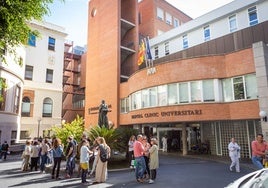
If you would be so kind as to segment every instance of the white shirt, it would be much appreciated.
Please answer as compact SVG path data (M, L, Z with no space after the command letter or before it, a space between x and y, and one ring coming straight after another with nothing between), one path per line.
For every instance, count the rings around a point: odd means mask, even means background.
M239 149L240 151L240 147L236 142L232 143L234 142L230 142L228 145L229 155L230 157L234 156L238 156L238 154L240 153Z
M88 147L86 146L82 146L80 152L80 163L85 163L89 161L89 155L90 157L89 153L90 151Z

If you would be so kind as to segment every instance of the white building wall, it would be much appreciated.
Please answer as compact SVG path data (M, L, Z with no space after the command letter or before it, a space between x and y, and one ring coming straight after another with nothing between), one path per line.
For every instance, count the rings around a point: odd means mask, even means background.
M257 9L258 23L260 23L268 20L268 1L260 0L234 0L234 1L226 5L212 11L206 14L188 22L163 34L151 39L150 41L152 56L155 57L154 47L158 46L159 52L159 58L165 56L165 50L164 46L165 42L169 41L170 45L170 54L183 50L182 37L187 33L188 41L188 47L191 47L200 44L204 42L204 32L203 28L208 25L210 26L210 40L221 37L230 33L229 28L229 16L236 14L237 21L237 30L241 30L249 27L248 8L249 8L255 5Z
M0 111L0 143L6 141L10 144L16 142L19 130L20 130L20 122L21 102L23 87L23 81L25 65L25 49L22 47L18 47L16 50L16 57L18 58L22 58L22 64L20 65L16 63L16 59L13 55L7 52L6 59L7 64L0 61L0 77L6 79L7 88L6 89L5 102L4 100L5 106L4 111ZM14 108L15 102L16 88L18 85L21 89L19 95L20 99L19 104L19 110L17 114ZM16 132L15 133L12 138L12 132Z
M64 50L64 46L65 38L67 35L64 28L50 23L44 22L40 23L36 22L32 22L31 27L39 31L40 35L40 38L37 38L35 47L27 46L26 51L26 64L32 66L33 66L33 80L25 80L25 90L30 90L34 91L33 112L33 117L22 117L22 131L29 131L31 138L37 137L38 133L38 119L41 118L39 134L41 136L43 135L43 131L49 129L54 125L61 125L62 98L63 66ZM45 98L50 98L53 102L52 117L42 117L43 107L43 102ZM53 79L52 83L46 83L46 73L47 69L53 70ZM49 37L55 38L55 51L48 50L48 43Z

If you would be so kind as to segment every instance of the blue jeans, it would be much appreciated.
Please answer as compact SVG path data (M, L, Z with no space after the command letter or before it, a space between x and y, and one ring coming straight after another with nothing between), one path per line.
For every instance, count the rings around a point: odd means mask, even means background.
M75 157L73 156L69 157L68 158L66 164L66 166L67 174L71 176L73 175L73 173L75 166Z
M143 156L139 157L137 157L135 158L136 162L136 167L135 171L136 179L142 179L145 171L146 169L146 164Z
M252 156L252 163L259 169L265 168L263 167L262 158L257 156L256 156Z
M41 155L41 159L40 170L42 173L45 169L45 165L47 162L47 154L43 154L45 155Z
M86 182L86 178L88 171L88 169L82 169L82 173L81 178L82 183L85 183Z

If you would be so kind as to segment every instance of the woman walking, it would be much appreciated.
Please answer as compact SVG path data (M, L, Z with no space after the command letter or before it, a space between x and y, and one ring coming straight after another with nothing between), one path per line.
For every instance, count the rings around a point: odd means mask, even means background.
M59 138L55 138L57 139L54 139L52 146L52 154L54 162L53 168L52 171L52 179L56 178L55 177L54 174L55 176L55 170L57 167L56 173L56 177L57 181L59 178L59 174L61 162L62 157L63 153L63 148L61 144L61 140Z
M98 158L97 161L96 169L95 182L98 183L102 183L106 181L107 177L107 165L108 161L103 162L100 157L102 153L103 150L105 150L107 151L107 155L109 158L110 154L110 148L106 143L104 138L103 137L99 137L99 139L97 141L99 145L99 150L97 158Z
M152 145L149 150L150 156L150 164L149 162L150 170L150 177L149 184L154 183L154 182L156 178L157 170L159 167L159 162L158 151L157 140L154 138L152 138L151 141L151 145Z

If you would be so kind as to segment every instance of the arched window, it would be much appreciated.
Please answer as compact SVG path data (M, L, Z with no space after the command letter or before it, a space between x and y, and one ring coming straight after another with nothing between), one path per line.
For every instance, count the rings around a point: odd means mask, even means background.
M45 117L52 117L53 102L52 101L50 98L45 98L43 102L43 112L42 116Z
M30 101L29 97L23 97L22 101L22 105L21 116L24 117L30 117L31 106L30 105Z

